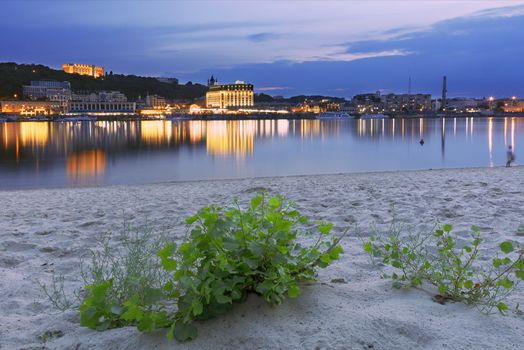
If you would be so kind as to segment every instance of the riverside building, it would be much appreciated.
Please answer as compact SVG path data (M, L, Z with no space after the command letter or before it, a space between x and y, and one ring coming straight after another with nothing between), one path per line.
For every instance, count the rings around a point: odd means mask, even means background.
M212 76L208 82L209 91L206 94L206 107L211 108L228 109L226 108L250 107L254 106L254 88L252 84L247 84L242 81L237 81L233 84L227 84L219 85L217 80Z
M135 114L136 110L136 102L128 102L125 95L118 91L100 91L102 92L87 94L74 94L69 107L69 112L73 114L91 113L101 115Z
M100 77L104 75L104 68L100 66L95 66L90 64L70 63L65 63L63 67L64 72L71 74L87 75L96 78Z
M388 94L386 95L382 95L381 98L383 105L384 110L390 112L427 112L432 110L431 101L431 94Z
M63 111L63 106L59 102L43 101L26 101L13 100L9 101L0 101L0 112L8 114L16 114L24 116L32 116L47 115L58 114Z

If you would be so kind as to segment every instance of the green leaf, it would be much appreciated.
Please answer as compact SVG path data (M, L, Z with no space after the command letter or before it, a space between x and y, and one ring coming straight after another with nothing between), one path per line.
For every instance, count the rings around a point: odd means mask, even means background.
M493 266L498 269L502 264L502 259L498 258L494 258L492 261Z
M440 284L438 287L438 290L441 295L446 295L448 291L448 287L444 284Z
M137 302L138 302L138 296L136 296L123 303L126 308L125 312L121 314L121 318L125 320L131 321L134 320L139 320L142 318L143 314Z
M192 311L194 316L196 316L200 315L203 311L203 305L199 300L195 299L192 303Z
M473 286L473 281L471 280L466 280L468 281L464 282L464 287L468 289L471 289Z
M320 261L325 264L330 264L331 260L331 258L329 254L327 253L323 254L322 254L320 258Z
M444 224L442 228L444 232L448 233L452 231L453 228L452 225L448 224Z
M198 220L198 215L195 215L188 217L185 221L187 225L191 225L192 224Z
M372 247L372 243L370 242L365 242L363 245L364 252L365 251L369 253L372 253L373 249Z
M299 223L303 225L306 225L308 222L308 217L306 216L300 216L300 218L298 220Z
M401 262L397 260L393 260L391 264L393 267L401 269L402 268L402 264Z
M508 310L508 306L504 303L503 302L499 302L497 305L497 307L500 313L504 314L504 312Z
M321 223L318 227L320 233L325 234L329 234L331 231L334 225L331 223Z
M218 303L221 304L231 303L232 302L232 298L228 296L222 295L215 295L215 298Z
M515 276L520 279L524 281L524 270L516 270L515 272Z
M261 195L257 195L257 196L251 199L251 207L253 210L258 208L263 202L263 198L265 198Z
M339 255L343 252L343 249L341 245L336 245L330 250L329 254L331 259L333 260L337 260L339 259Z
M162 259L161 264L163 268L167 271L172 271L176 269L177 268L177 264L176 260L169 258L164 258L166 259Z
M295 298L299 296L300 292L300 288L296 285L291 285L288 289L288 297L291 298Z
M272 197L268 202L268 205L272 208L274 209L280 206L281 205L281 201L276 197Z
M513 251L513 246L510 241L505 241L499 245L500 249L503 253L507 254Z
M176 340L180 342L182 342L195 339L198 333L197 329L194 325L177 322L174 327L173 330L173 335Z
M513 281L512 281L507 278L503 278L498 281L497 281L496 285L499 286L504 287L502 288L508 289L512 288L514 284Z

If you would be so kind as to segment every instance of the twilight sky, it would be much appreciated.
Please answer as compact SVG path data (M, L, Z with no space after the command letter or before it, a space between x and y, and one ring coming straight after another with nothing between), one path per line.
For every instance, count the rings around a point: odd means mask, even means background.
M0 2L2 42L0 48L0 62L41 63L58 69L65 62L94 63L116 73L177 77L182 81L205 82L212 73L223 83L240 79L254 84L257 91L275 95L320 94L347 97L357 93L376 91L403 93L407 91L409 75L412 80L412 91L440 94L442 74L448 76L449 96L524 96L524 1L436 1L117 1L4 1Z

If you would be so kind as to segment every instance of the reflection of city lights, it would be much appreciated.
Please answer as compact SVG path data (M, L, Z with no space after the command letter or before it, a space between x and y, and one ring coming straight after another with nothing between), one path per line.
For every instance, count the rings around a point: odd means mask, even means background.
M504 145L507 146L507 119L509 118L505 117L504 120Z
M491 117L488 120L488 145L489 153L490 167L493 167L492 154L492 141L493 125L493 121Z
M512 117L511 122L511 144L513 148L514 151L516 147L515 140L515 117Z
M47 143L49 135L49 122L20 122L20 139L23 146L30 145L43 145Z
M188 121L189 134L189 138L191 143L197 143L201 141L204 135L205 127L204 121L196 120L192 121Z
M234 155L238 157L242 157L253 153L254 143L254 134L255 126L245 126L256 123L256 121L250 120L231 120L227 121L223 120L218 121L208 121L208 124L206 128L206 140L207 150L209 154L221 156Z
M158 120L147 120L145 121L141 121L140 124L141 137L143 141L155 144L169 143L172 135L172 131L171 128L172 124L170 121Z
M287 120L278 120L277 123L277 132L279 137L283 137L287 136L289 127L289 121Z
M314 120L300 120L300 122L301 138L310 137L321 134L320 133L320 124L321 126L320 120L316 119Z
M395 119L393 119L392 124L392 136L394 140L395 134Z
M87 181L91 179L104 174L106 166L106 158L105 153L101 150L93 150L84 152L71 154L67 159L66 170L68 178L75 180Z

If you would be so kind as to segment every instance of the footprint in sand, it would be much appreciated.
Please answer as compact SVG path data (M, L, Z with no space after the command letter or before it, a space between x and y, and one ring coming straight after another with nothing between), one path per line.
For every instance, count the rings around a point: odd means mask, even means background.
M24 243L12 241L7 241L2 244L3 249L1 250L4 250L12 252L19 252L33 249L37 246L34 244L28 243Z
M5 256L1 257L0 258L0 267L5 268L12 268L17 266L23 261L13 257Z

